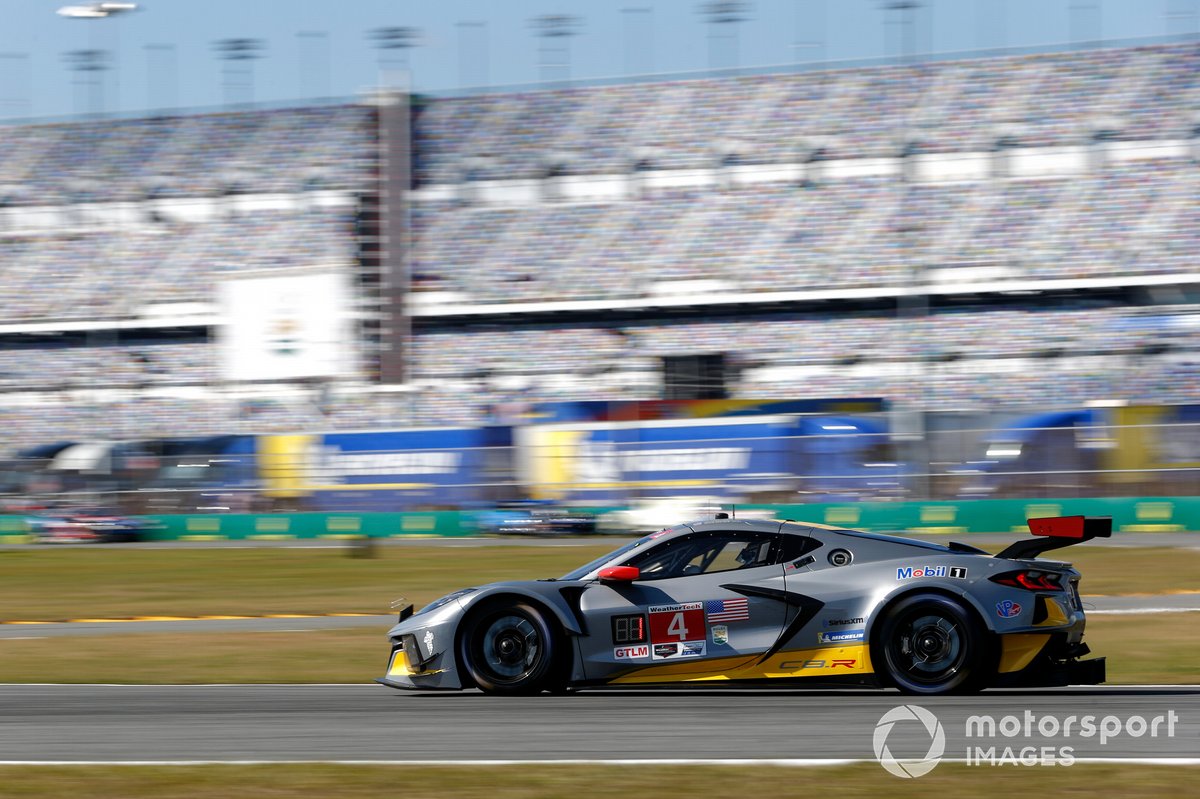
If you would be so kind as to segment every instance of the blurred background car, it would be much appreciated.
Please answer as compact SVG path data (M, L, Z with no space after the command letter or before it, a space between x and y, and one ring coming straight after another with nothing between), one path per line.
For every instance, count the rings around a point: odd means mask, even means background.
M29 534L36 543L48 544L67 543L127 543L145 540L150 530L154 529L153 523L145 519L125 517L100 508L82 509L64 509L48 510L26 519Z
M475 516L479 532L486 534L507 535L589 535L597 532L596 520L593 514L573 508L562 507L550 502L528 501L515 501L501 504L496 508L480 512Z

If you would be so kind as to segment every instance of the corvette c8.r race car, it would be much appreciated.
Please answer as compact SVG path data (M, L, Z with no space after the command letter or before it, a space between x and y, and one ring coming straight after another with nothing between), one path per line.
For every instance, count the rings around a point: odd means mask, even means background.
M1085 618L1078 591L1080 573L1065 563L1036 560L1045 551L1111 534L1111 519L1079 516L1029 520L1034 537L1017 541L995 556L969 545L936 543L791 521L734 520L718 513L716 519L680 525L640 538L557 579L497 583L456 591L415 612L408 604L389 633L391 649L384 686L411 689L479 689L495 694L525 694L593 686L709 682L827 683L893 687L912 694L962 693L991 687L1093 684L1105 681L1104 658L1083 660Z

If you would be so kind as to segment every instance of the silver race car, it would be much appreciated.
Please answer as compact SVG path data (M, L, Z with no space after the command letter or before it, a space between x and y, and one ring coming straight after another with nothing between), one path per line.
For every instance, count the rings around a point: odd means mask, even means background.
M384 686L409 689L480 689L493 694L522 694L604 685L755 682L851 684L898 688L914 695L965 692L991 687L1093 684L1105 681L1104 659L1079 660L1089 652L1082 640L1085 620L1078 592L1079 573L1068 564L1035 559L1048 550L1111 534L1111 519L1079 516L1029 520L1034 538L1020 540L994 556L967 544L942 544L790 521L735 520L718 513L716 519L676 526L636 540L557 579L497 583L455 591L415 613L408 604L389 633L391 649Z

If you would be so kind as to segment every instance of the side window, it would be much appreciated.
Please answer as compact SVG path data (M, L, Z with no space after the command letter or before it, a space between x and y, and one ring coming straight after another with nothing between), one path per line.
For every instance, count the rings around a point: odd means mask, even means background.
M814 537L797 534L785 534L781 536L782 544L781 562L788 563L796 560L814 551L822 546L822 542Z
M679 538L633 556L624 565L639 567L642 580L662 579L730 571L767 565L778 562L776 536L744 531L702 533Z

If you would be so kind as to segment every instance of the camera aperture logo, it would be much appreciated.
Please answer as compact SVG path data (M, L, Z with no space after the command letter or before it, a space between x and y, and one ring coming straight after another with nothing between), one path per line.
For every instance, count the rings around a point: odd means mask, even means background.
M1172 708L1153 716L1137 715L1128 716L1085 714L1039 714L1027 709L1022 712L1002 715L974 714L952 724L956 751L965 751L965 757L954 761L970 766L1072 766L1077 760L1076 748L1083 745L1093 757L1107 747L1142 738L1175 739L1180 718ZM889 773L902 778L916 778L931 772L946 754L946 733L940 721L931 711L916 705L902 705L891 709L881 717L874 730L873 746L876 759ZM892 751L917 752L926 749L924 756L896 757ZM957 725L962 723L961 741L965 750L959 750Z
M891 709L882 716L876 726L873 737L873 746L876 758L885 770L896 776L904 778L916 778L926 774L936 767L945 751L945 732L937 717L931 712L917 705L903 705ZM930 740L926 756L919 758L895 758L888 746L888 739L899 722L918 722ZM905 724L902 729L908 734L917 734L915 724Z

